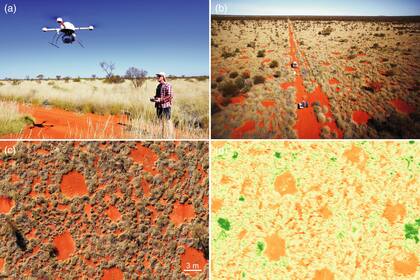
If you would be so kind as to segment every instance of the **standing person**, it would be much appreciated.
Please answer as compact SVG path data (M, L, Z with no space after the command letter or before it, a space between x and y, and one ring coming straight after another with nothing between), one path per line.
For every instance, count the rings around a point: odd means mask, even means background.
M173 96L172 85L168 83L167 84L166 75L164 72L156 73L156 78L159 84L156 89L156 93L154 97L156 112L157 116L160 121L162 130L162 138L173 138L173 127L171 119L171 109Z

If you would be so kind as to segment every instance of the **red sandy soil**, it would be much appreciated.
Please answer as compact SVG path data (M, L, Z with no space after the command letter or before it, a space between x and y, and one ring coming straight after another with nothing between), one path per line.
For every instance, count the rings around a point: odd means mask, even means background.
M4 261L4 259L0 258L0 272L3 271Z
M303 78L300 71L300 68L296 68L296 78L294 82L294 85L296 89L296 103L303 101L307 101L311 104L316 101L318 101L322 107L324 105L328 107L329 111L325 116L333 120L329 123L324 123L330 128L331 132L336 132L338 138L342 138L343 134L341 130L338 129L330 109L330 105L327 97L319 84L317 86L313 93L307 93L303 83ZM303 109L297 110L297 120L295 128L297 130L298 138L305 139L316 139L320 138L321 128L321 124L317 120L315 113L311 107ZM294 37L292 26L289 22L289 32L290 54L291 61L298 61L297 56L297 46ZM333 78L330 81L336 82L337 80Z
M12 209L14 205L14 201L11 198L3 196L0 196L0 214L6 214Z
M246 99L246 97L242 95L240 96L231 98L230 101L233 104L243 104Z
M108 215L111 220L116 221L120 219L121 218L121 214L118 209L114 206L110 205L106 211L107 216Z
M207 261L204 257L202 252L193 248L189 247L185 247L185 251L183 255L181 257L181 269L184 271L188 269L192 270L194 264L198 265L198 269L196 270L203 270L203 269L207 263ZM184 272L186 273L192 276L193 276L199 273L200 272L196 272L193 271L189 272Z
M262 105L267 108L268 107L274 107L275 105L275 101L273 100L264 100L263 102L262 100Z
M114 267L109 269L104 269L103 271L103 275L101 279L102 280L122 280L123 278L123 274L121 270L118 268Z
M103 138L126 138L122 126L117 123L126 123L126 120L119 116L106 116L87 113L89 114L81 114L67 111L56 108L49 108L38 106L19 105L19 111L24 114L27 114L36 119L35 124L44 124L44 127L37 127L31 128L28 125L24 130L22 134L2 135L1 138L12 139L16 138L31 139L80 139Z
M393 99L395 100L391 100L390 103L398 112L405 114L409 114L415 111L415 107L399 99Z
M256 125L255 121L251 120L247 120L242 126L235 129L231 135L232 138L237 139L242 139L245 133L248 133L253 131L254 130L255 130Z
M64 260L68 258L74 253L75 249L75 244L70 232L67 231L59 235L54 238L54 245L58 252L57 259L60 260Z
M350 73L356 71L356 69L352 67L347 67L349 66L345 67L345 72L349 72Z
M4 149L13 147L17 142L18 141L0 141L0 152L3 152L4 150Z
M63 194L70 198L77 196L82 196L88 193L87 188L85 181L85 179L83 175L75 171L71 171L71 172L63 176L63 178L61 184L61 190Z
M170 216L171 221L177 226L194 218L195 216L194 206L190 204L181 204L177 201L174 205L174 208Z
M132 150L130 154L130 155L136 163L137 162L142 163L143 165L144 170L151 173L152 173L154 176L157 172L155 168L155 162L157 161L158 157L155 152L148 148L143 146L139 143L136 145L136 149Z
M353 121L355 122L359 125L366 124L367 122L371 117L369 114L363 111L354 111L352 117Z
M281 84L280 83L280 87L285 90L286 90L290 87L294 86L294 82L285 82Z
M335 78L333 78L329 80L329 84L332 85L336 84L340 84L340 82Z

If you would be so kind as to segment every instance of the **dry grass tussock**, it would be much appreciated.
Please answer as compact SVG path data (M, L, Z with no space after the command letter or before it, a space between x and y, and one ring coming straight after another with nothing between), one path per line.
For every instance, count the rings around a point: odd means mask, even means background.
M15 102L4 102L0 101L0 134L18 133L22 131L26 124L27 124L32 120L27 116L25 116L19 113L18 106Z

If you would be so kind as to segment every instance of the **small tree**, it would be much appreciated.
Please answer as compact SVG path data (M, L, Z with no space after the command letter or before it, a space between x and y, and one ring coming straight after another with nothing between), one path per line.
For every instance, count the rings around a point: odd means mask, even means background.
M94 74L92 74L91 77L94 81L96 79L96 75Z
M61 78L60 74L59 76L58 74L56 77L57 80L60 80Z
M115 69L115 63L111 62L107 63L108 62L100 62L100 64L99 64L102 69L106 74L106 77L109 78L113 76L113 72Z
M42 80L44 79L44 75L42 74L40 74L36 76L37 79Z
M144 82L145 82L146 78L148 72L142 69L139 69L135 67L130 67L126 72L125 78L130 79L133 84L134 87L136 88L141 87Z

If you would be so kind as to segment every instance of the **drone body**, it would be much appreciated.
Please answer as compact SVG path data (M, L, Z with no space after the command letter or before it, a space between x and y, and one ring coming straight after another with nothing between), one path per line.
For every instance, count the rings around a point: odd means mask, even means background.
M71 44L76 41L76 33L77 30L90 30L90 31L94 30L94 26L82 27L76 27L70 22L64 22L62 18L61 19L60 17L56 19L57 23L61 26L58 28L48 28L46 27L42 28L42 31L47 32L51 31L55 31L56 33L54 35L50 44L58 48L58 44L60 38L62 42L64 44ZM81 43L79 39L77 42L83 47L84 47Z

